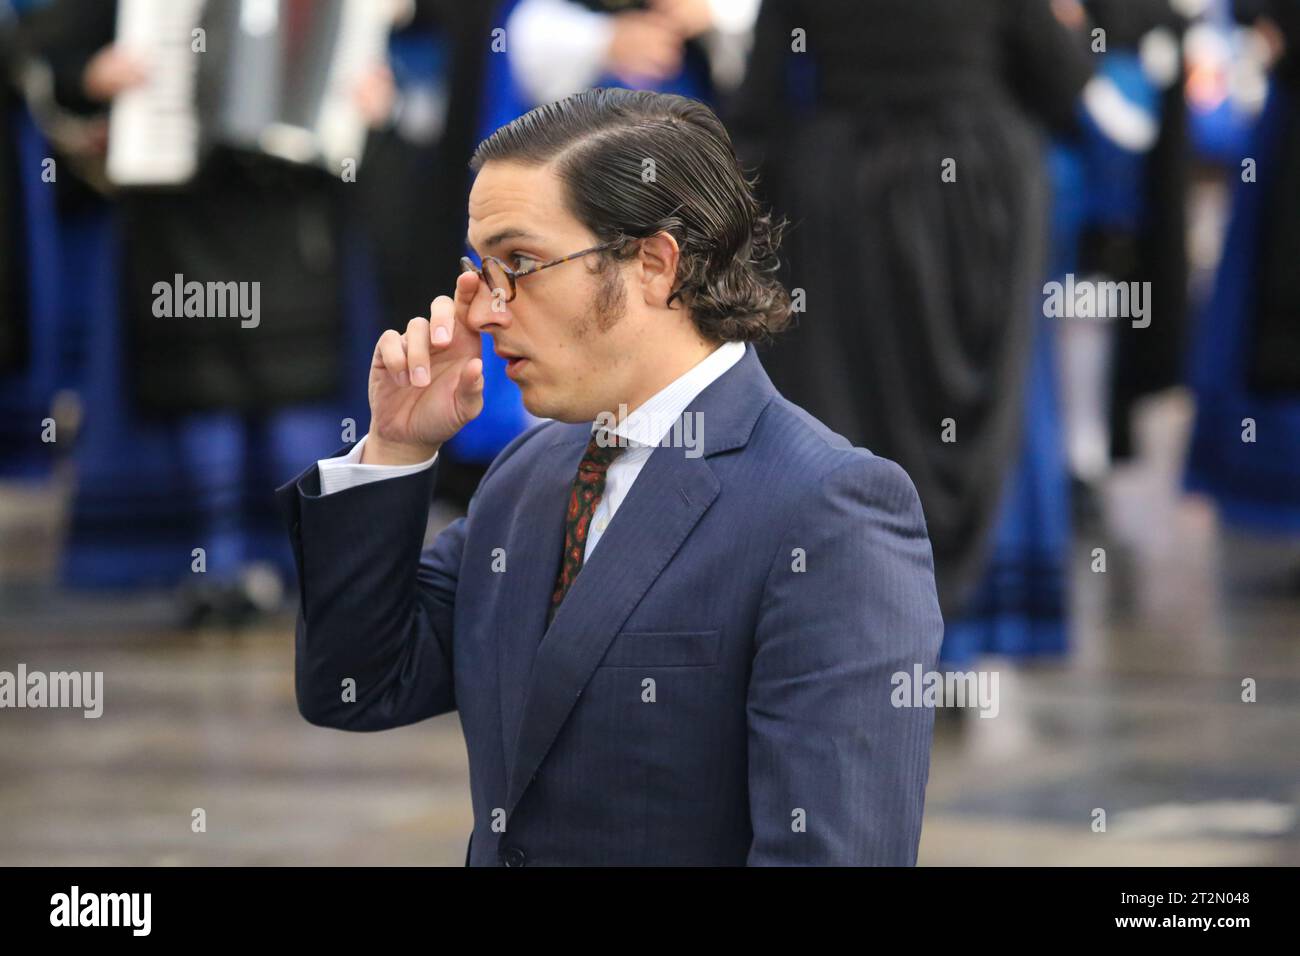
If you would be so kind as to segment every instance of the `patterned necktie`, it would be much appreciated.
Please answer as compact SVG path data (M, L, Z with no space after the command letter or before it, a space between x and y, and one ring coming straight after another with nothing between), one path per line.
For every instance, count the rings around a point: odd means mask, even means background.
M579 466L571 487L565 518L565 534L563 558L551 599L548 617L548 624L583 565L589 525L603 495L607 471L611 463L623 449L617 442L617 438L603 431L593 433Z

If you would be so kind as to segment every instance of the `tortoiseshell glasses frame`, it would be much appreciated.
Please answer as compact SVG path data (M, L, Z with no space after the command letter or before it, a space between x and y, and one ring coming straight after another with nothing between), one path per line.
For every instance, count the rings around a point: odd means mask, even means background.
M460 261L463 271L476 273L489 289L494 292L503 286L509 290L504 301L509 302L515 298L519 279L557 265L594 253L609 250L627 241L623 239L616 239L576 252L538 264L527 269L518 271L514 270L501 258L494 256L483 257L482 266L476 266L468 256L462 256Z

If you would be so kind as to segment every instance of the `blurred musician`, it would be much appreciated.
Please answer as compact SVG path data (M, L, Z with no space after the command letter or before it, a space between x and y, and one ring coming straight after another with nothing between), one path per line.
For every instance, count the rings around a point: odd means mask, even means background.
M79 478L64 572L72 585L119 586L189 583L189 617L200 621L215 611L237 619L276 600L275 572L288 568L288 555L276 544L271 501L262 492L278 474L299 467L326 436L337 442L347 416L364 410L364 395L345 396L343 373L349 336L372 339L377 320L367 262L348 225L349 183L321 167L216 144L202 156L192 179L167 189L126 189L117 195L118 242L103 251L106 258L119 263L84 328L92 346L84 430L76 452ZM114 42L118 4L91 0L56 0L32 20L32 44L52 69L60 105L86 114L100 114L127 93L169 81L149 59ZM160 284L179 289L239 288L244 314L185 314L178 294L159 294ZM391 105L391 79L378 61L359 73L356 101L378 123Z

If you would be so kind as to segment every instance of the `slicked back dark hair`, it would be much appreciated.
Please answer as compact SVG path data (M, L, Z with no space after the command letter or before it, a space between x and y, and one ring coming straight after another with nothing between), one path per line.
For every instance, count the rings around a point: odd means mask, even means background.
M487 161L511 161L531 165L551 164L566 189L568 209L603 242L622 241L606 255L622 260L636 253L636 241L665 231L674 237L681 251L676 282L668 303L679 300L688 308L699 331L711 341L762 341L789 323L790 297L775 277L781 228L754 198L755 181L742 170L725 127L705 104L678 95L597 87L539 107L501 127L478 145L469 165L477 173Z

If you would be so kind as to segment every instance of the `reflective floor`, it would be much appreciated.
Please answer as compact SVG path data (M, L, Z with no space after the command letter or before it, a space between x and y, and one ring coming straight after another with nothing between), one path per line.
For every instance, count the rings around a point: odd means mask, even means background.
M1079 531L1073 571L1072 653L1062 662L1025 667L990 658L980 666L999 674L999 714L988 720L969 710L942 712L937 723L921 855L922 865L1300 864L1300 543L1237 537L1219 528L1208 504L1176 493L1175 445L1160 448L1161 436L1182 434L1187 408L1174 400L1151 413L1155 450L1146 465L1121 471L1106 486L1105 517ZM174 612L165 594L109 599L59 593L42 584L31 527L47 504L37 492L0 491L0 550L6 555L0 597L0 669L104 671L106 704L98 721L69 710L0 710L0 864L462 864L470 821L466 755L455 715L395 731L354 736L311 727L296 713L292 682L292 623L287 617L252 630L187 632L167 626ZM1106 572L1093 572L1093 548L1106 550ZM1256 702L1242 702L1245 679L1255 682Z

